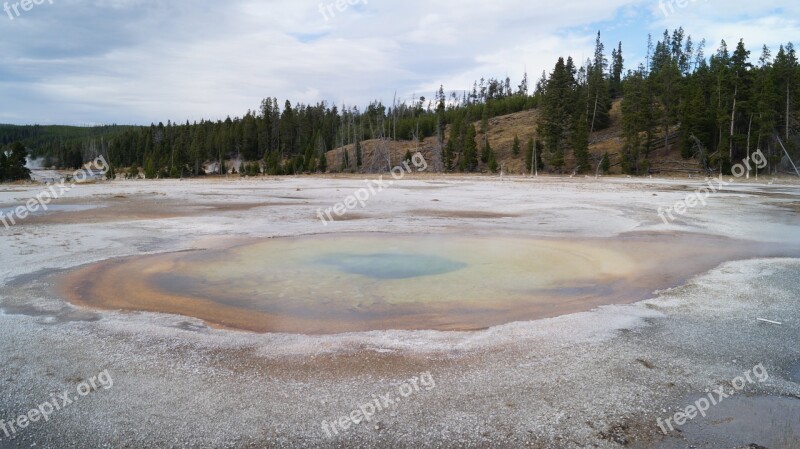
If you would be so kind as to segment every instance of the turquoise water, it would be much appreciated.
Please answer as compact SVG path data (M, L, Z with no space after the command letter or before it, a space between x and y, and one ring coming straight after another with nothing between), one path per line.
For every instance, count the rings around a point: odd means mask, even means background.
M406 254L386 252L367 254L344 253L332 254L314 261L325 266L333 267L344 273L360 275L375 279L407 279L445 274L457 271L467 267L466 263L456 261L446 258L428 254Z

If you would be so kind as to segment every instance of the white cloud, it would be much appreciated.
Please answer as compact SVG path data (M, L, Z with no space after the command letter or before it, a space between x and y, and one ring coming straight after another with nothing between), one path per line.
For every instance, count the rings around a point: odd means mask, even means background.
M659 12L658 1L624 0L532 3L528 0L456 0L392 2L388 0L363 1L326 19L318 10L334 1L218 1L166 2L159 0L64 0L51 5L43 4L14 21L0 22L0 97L5 98L2 120L20 123L142 123L210 119L241 115L268 96L310 103L325 100L362 106L374 98L390 102L396 89L401 98L432 94L443 83L446 89L468 89L479 77L511 77L515 86L526 68L533 84L543 69L550 71L558 55L572 55L577 63L591 54L597 28L625 41L628 64L634 66L647 33L682 25L697 40L707 36L711 48L724 36L732 48L741 36L755 55L763 43L784 42L798 35L797 5L782 5L775 1L722 3L716 0L693 2L666 18ZM605 41L609 53L617 39Z

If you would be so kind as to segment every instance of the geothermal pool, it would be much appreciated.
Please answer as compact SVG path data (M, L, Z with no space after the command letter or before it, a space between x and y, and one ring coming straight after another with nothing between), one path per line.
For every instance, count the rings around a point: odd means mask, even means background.
M723 261L769 251L762 243L757 249L750 243L693 235L632 235L616 239L550 240L509 237L492 237L453 235L400 235L375 233L278 238L231 243L219 249L162 254L113 260L84 267L65 276L59 283L60 292L77 305L101 309L163 312L200 318L215 326L258 332L321 334L389 329L474 330L504 323L548 317L588 310L602 304L629 302L647 298L655 290L681 284L687 277L714 267Z

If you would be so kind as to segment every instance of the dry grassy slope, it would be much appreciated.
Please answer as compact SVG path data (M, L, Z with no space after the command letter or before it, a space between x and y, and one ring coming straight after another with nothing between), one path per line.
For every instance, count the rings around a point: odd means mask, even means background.
M488 137L489 143L495 152L497 160L505 167L506 172L521 173L524 162L525 145L529 138L536 137L536 129L539 113L536 109L493 118L489 120ZM390 150L392 161L395 165L408 152L420 151L428 161L435 160L434 156L438 151L437 138L431 137L421 142L407 141L388 142L375 139L363 142L364 158L365 167L370 167L375 152L380 145ZM331 170L338 170L341 166L344 151L348 152L351 163L355 162L353 145L349 145L329 151L326 156ZM514 135L519 137L521 144L521 150L519 156L513 156L512 151ZM484 147L484 135L479 132L476 138L479 151ZM480 121L476 121L474 125L480 132ZM445 130L445 136L449 136L449 125Z
M363 156L363 163L367 170L372 166L375 153L378 149L383 148L383 151L391 154L391 162L395 166L400 162L407 152L414 153L419 150L428 161L434 161L433 156L438 149L435 136L420 142L408 140L392 142L388 140L383 140L373 139L362 142ZM344 152L347 152L351 167L355 166L356 160L354 149L354 145L346 145L346 146L335 149L326 153L329 168L333 171L338 171L341 167L344 156Z
M540 114L538 110L529 110L490 119L487 133L490 146L494 150L497 161L501 164L507 173L523 173L524 162L524 156L529 138L538 138L536 130ZM479 132L477 138L479 152L484 146L485 137L480 131L480 120L474 124ZM514 156L512 150L515 135L520 139L520 155Z
M590 139L589 151L591 155L591 160L595 160L599 162L600 158L607 152L613 161L616 162L623 146L622 138L621 119L622 114L621 109L622 102L619 98L618 100L613 101L610 113L610 126L603 130L591 134ZM572 164L572 155L570 154L567 160Z
M507 173L523 173L524 155L528 139L538 137L536 131L539 114L539 110L529 110L490 119L488 131L488 141L495 153L498 161L502 165ZM609 153L613 165L611 173L619 173L618 157L622 149L621 110L621 98L613 102L610 113L611 123L609 128L591 134L589 149L593 165L599 162L604 153ZM432 137L418 143L413 141L383 142L376 140L368 140L363 143L365 154L365 166L369 167L376 149L381 144L390 151L394 165L408 152L421 151L428 161L432 161L437 150L436 138ZM681 161L677 149L673 146L668 154L664 154L663 150L658 150L650 157L654 168L664 170L674 166L696 167L695 163ZM351 164L355 163L353 144L330 151L327 155L329 165L332 170L339 170L345 149L349 154ZM479 132L476 139L479 151L483 148L485 137L480 131L480 120L473 123ZM521 147L520 155L514 156L512 152L514 136L519 136ZM574 159L570 151L566 156L567 167L574 167ZM449 127L445 131L445 136L449 136ZM482 170L487 171L482 163Z
M670 130L669 148L665 151L663 139L663 132L656 130L657 140L649 157L651 168L664 175L677 175L682 176L688 173L701 173L697 160L683 160L678 146L678 128ZM611 156L612 164L618 164L612 167L611 173L620 173L619 158L623 145L621 123L621 110L622 100L618 99L613 102L611 113L611 126L604 130L591 134L589 150L595 161L599 161L603 154L607 152Z

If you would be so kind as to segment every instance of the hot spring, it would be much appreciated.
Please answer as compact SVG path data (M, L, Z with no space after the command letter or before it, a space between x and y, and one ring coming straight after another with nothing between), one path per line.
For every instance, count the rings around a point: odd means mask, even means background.
M61 294L80 306L113 310L161 312L196 317L218 327L258 332L321 334L391 329L474 330L504 323L550 317L591 309L599 305L647 299L653 290L678 285L689 276L713 268L723 261L767 251L761 244L757 252L752 244L704 236L664 234L634 235L613 239L556 240L452 235L347 234L259 240L233 243L220 249L161 254L106 261L70 272L58 282Z

